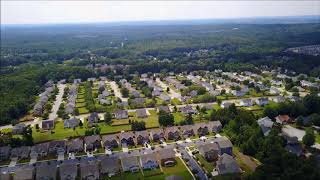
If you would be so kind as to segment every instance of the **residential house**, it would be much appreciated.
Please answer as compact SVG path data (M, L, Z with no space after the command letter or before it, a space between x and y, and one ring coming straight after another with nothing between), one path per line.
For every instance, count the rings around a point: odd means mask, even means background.
M285 101L285 97L281 96L278 96L274 98L273 97L273 101L277 103L280 103Z
M273 121L268 117L263 117L265 118L261 118L257 121L265 137L266 136L270 133L270 132L272 128L273 124Z
M34 166L30 165L22 165L24 166L19 166L19 167L15 169L14 173L13 180L33 180L35 177L35 171ZM0 179L2 179L1 177Z
M146 130L142 131L137 131L135 132L136 136L135 136L137 140L137 144L141 145L145 145L144 144L149 142L150 141L149 134Z
M76 139L72 139L68 141L67 146L67 153L76 153L83 152L84 150L83 144L83 140L80 138L74 138Z
M109 134L111 135L106 135L102 136L102 142L105 149L110 149L110 150L114 148L117 148L119 146L118 139L118 135L116 134Z
M219 152L219 148L217 144L215 143L213 143L209 142L211 143L201 144L197 147L199 149L199 153L208 161L210 162L215 161L218 159Z
M157 161L156 153L152 152L154 153L149 153L141 155L140 160L140 166L144 169L155 169L159 167L159 165Z
M95 113L91 113L88 117L87 119L88 121L88 126L89 124L92 125L94 123L98 123L100 119L99 118L98 113L94 112Z
M162 92L158 90L155 90L155 88L152 92L152 96L160 96L158 95L162 94Z
M169 106L159 106L158 108L158 112L163 111L167 113L170 113L171 112Z
M243 99L241 100L240 101L240 106L246 106L246 107L254 105L253 104L253 103L251 99Z
M63 163L59 165L59 170L60 180L76 180L77 178L78 170L77 165L77 161L75 160L69 160L71 161L66 160L64 161L63 162Z
M171 148L166 148L164 149L160 149L158 152L160 161L162 166L174 166L176 163L175 155L175 151Z
M86 152L94 151L99 148L101 147L101 139L99 135L94 135L90 136L85 136L84 138L85 148Z
M195 136L194 129L193 130L194 125L183 125L185 126L181 126L180 129L181 132L184 137L186 138L190 137Z
M11 160L13 158L18 158L18 160L22 159L26 159L28 158L30 153L31 147L27 146L20 146L22 147L17 147L12 149L11 152L11 157L10 155Z
M172 127L168 127L165 129L165 133L166 139L170 140L174 140L176 141L181 139L180 132L178 128L179 127L174 126Z
M280 94L280 90L273 86L271 87L270 88L270 94Z
M279 115L275 118L276 120L276 122L282 125L284 125L292 122L293 120L287 115Z
M137 109L136 112L137 118L145 118L149 115L147 115L147 110L145 109Z
M219 149L219 155L223 155L225 153L231 155L232 155L232 150L233 146L231 142L228 138L224 137L218 137L220 138L216 138L214 142L218 145Z
M0 161L7 160L9 159L11 151L11 147L9 146L4 146L0 147Z
M66 151L66 141L64 140L57 140L53 141L50 141L49 144L48 152L51 154L55 155L64 154Z
M50 130L54 129L55 124L54 120L44 120L40 123L42 124L42 129L45 130Z
M121 169L120 162L118 158L114 157L103 157L103 159L101 161L101 174L106 175L108 175L110 177L119 173L120 173Z
M134 132L128 131L130 132L125 132L121 133L120 138L121 144L125 146L127 145L134 146L135 144L134 140L135 136L133 133Z
M139 98L140 98L140 93L137 91L135 90L130 93L134 96L132 97Z
M139 105L143 105L146 101L146 99L144 98L136 98L132 101L136 104Z
M196 114L197 112L197 111L193 109L191 105L187 105L183 107L179 107L181 108L179 110L184 114Z
M240 173L243 171L240 168L240 167L237 162L231 155L225 153L219 157L219 159L216 164L216 168L219 174L223 175L225 174L229 174Z
M68 119L64 120L64 128L72 128L72 129L78 126L79 124L79 120L76 118L75 117Z
M263 106L268 104L269 102L268 98L266 97L262 97L257 99L256 99L255 103L260 106Z
M221 131L222 127L222 125L220 121L211 121L209 122L208 123L209 128L210 126L210 131L215 133L219 133Z
M169 95L162 93L161 93L159 97L161 100L166 102L170 102L171 99Z
M118 119L127 119L128 117L128 112L125 110L117 110L114 114L115 118Z
M13 135L18 134L22 134L24 130L26 127L26 125L22 123L15 125L12 129L12 134L15 134Z
M295 137L290 136L285 133L283 133L283 137L287 140L287 145L285 147L286 150L291 153L295 154L297 156L302 156L303 154L303 150L302 146L299 142L297 137L293 136Z
M163 129L159 128L157 129L151 129L150 131L150 135L152 138L154 142L163 141L164 141L165 137L164 139L164 133Z
M234 103L228 102L222 102L221 105L222 108L228 108Z
M138 172L140 169L138 159L136 156L127 156L129 157L125 157L121 159L122 170L125 172L131 171L132 172Z
M43 162L36 165L36 179L39 180L45 179L52 180L56 180L57 172L57 165L56 161L51 161L49 162Z
M97 161L96 160L82 159L80 163L80 169L81 179L98 180L100 179L99 165Z
M45 142L47 143L42 143L34 145L31 149L31 153L30 154L32 153L37 155L38 156L43 157L47 156L49 148L49 142Z
M204 123L197 123L193 125L194 131L197 135L201 136L205 136L205 135L209 134L210 130L210 128L208 124Z
M245 92L244 92L240 90L241 91L237 90L232 90L231 93L232 94L235 96L239 97L240 96L244 96L245 94Z

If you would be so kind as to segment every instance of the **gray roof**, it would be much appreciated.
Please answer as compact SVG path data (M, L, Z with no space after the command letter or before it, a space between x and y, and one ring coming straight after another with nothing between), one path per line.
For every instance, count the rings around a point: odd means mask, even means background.
M107 140L108 141L116 140L117 142L118 136L117 134L111 134L109 135L103 135L102 137L102 141L104 144Z
M156 162L157 160L156 153L152 152L154 153L149 153L141 155L140 159L142 164L140 165L142 165L148 162L149 161L151 161Z
M68 145L67 148L68 146L68 151L72 151L76 149L83 149L83 140L80 138L74 138L76 139L72 139L68 141Z
M216 138L214 141L218 144L219 148L226 148L233 147L233 146L230 140L225 137L219 137L221 138Z
M127 156L129 157L125 157L121 159L122 165L123 168L125 169L135 166L139 166L138 158L135 156Z
M145 109L137 109L136 111L137 117L147 117L147 110Z
M218 162L217 160L217 169L220 175L221 174L238 173L242 172L239 166L236 161L237 160L234 160L232 156L229 155L224 153L221 157L220 155Z
M96 142L97 141L99 141L100 143L101 139L99 135L93 135L91 136L85 136L84 140L85 144L88 144L86 145L91 144L92 144Z
M15 174L13 179L15 180L32 179L34 178L35 172L34 167L30 165L19 166L15 171Z
M75 180L77 177L77 163L75 162L64 162L59 166L60 178L62 180Z
M122 138L127 139L131 137L134 138L134 136L133 132L130 131L126 132L121 133L120 138L120 140L124 139Z
M80 167L81 177L84 179L99 179L99 168L98 164L95 160L91 161L90 161L85 160L80 163Z
M56 179L57 171L57 166L56 162L52 161L51 160L49 165L47 162L37 164L36 169L36 179Z
M101 161L101 173L108 173L112 172L114 173L119 172L121 168L120 163L118 158L114 157L104 157Z
M162 159L175 158L175 150L174 152L173 148L163 148L165 149L161 149L157 152L159 153L159 158Z
M213 150L214 151L218 151L219 149L218 145L215 143L205 143L207 144L202 144L198 145L198 150L199 148L200 153L204 155L205 153Z

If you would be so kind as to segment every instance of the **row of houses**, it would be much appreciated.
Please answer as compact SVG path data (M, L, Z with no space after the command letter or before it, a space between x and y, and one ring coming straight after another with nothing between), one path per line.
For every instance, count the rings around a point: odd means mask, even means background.
M110 177L119 173L122 171L125 172L136 172L142 170L151 170L159 167L160 165L165 166L173 166L176 164L175 153L172 148L166 148L155 151L147 151L141 154L139 153L124 154L121 156L108 156L88 157L84 157L79 160L75 159L66 160L62 162L53 161L47 162L37 163L34 165L26 165L18 166L11 168L2 168L0 171L0 180L10 180L11 178L15 180L24 179L28 180L37 179L48 179L52 180L56 179L67 180L84 179L88 179L97 180L102 179L102 176L108 176Z
M74 114L74 111L76 107L76 102L78 90L78 84L76 83L74 83L70 86L69 91L67 102L65 109L65 112L68 114ZM77 80L76 82L78 82Z
M52 94L54 88L52 83L46 84L48 84L48 88L47 86L45 90L41 95L40 93L40 97L38 101L35 105L33 111L33 115L36 116L41 116L44 110L45 106L47 103L49 99Z
M142 131L138 131L134 132L130 131L118 134L114 134L99 136L101 135L86 136L83 138L78 138L67 140L59 140L53 141L37 144L31 147L25 146L14 148L12 148L9 146L0 147L0 160L7 160L13 158L24 159L29 157L29 155L33 158L44 157L48 155L59 155L67 153L91 152L103 147L107 150L111 150L118 147L123 146L127 147L128 146L143 145L150 142L151 140L154 142L163 142L166 140L180 140L180 139L198 135L199 136L203 136L213 132L218 133L222 128L222 124L218 121L212 121L207 123L199 123L194 125L178 126L168 127L163 129L161 128Z

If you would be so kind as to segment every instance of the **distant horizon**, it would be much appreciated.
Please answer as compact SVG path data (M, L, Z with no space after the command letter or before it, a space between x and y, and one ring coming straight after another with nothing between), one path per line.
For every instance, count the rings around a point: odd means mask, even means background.
M320 1L311 1L307 0L303 1L246 1L239 0L235 1L89 1L62 1L1 1L1 25L30 25L73 24L105 23L140 22L175 21L214 20L220 20L259 18L288 17L311 16L320 16Z
M170 22L170 25L174 24L174 22L178 22L176 23L180 25L180 23L193 24L195 24L190 22L199 22L199 24L205 24L210 23L210 24L214 23L219 24L238 24L236 23L245 24L271 24L268 22L264 22L266 23L261 22L257 23L258 22L246 22L243 20L259 20L263 19L272 20L278 20L282 19L291 20L300 20L311 19L315 21L309 22L298 22L298 24L303 23L320 23L320 15L302 15L300 16L260 16L242 17L234 18L236 17L219 18L197 19L170 19L148 20L143 20L121 21L108 21L86 22L79 22L49 23L27 24L2 24L1 22L1 26L9 26L13 27L14 26L18 27L21 26L38 26L36 27L45 26L53 26L58 25L56 26L71 25L92 25L96 24L107 25L119 25L123 26L128 25L142 25L146 24L155 25L167 22ZM233 22L237 20L240 22ZM294 22L289 22L292 23L296 23Z

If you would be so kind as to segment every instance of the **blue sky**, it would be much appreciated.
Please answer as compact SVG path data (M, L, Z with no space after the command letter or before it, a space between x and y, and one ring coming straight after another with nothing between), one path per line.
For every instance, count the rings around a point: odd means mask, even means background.
M193 19L235 18L265 16L291 16L314 15L320 15L320 1L257 1L221 1L175 1L171 2L167 1L92 1L7 1L1 1L1 24L33 24L68 23L97 22L139 21L150 20L168 20Z

